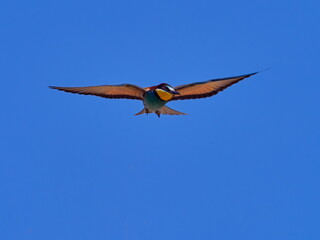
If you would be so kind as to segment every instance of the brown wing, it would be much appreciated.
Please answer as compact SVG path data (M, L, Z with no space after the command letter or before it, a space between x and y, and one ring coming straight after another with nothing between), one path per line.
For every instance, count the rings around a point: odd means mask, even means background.
M132 99L143 100L143 96L145 92L145 90L135 85L129 84L122 84L120 85L106 85L100 86L78 87L61 87L49 86L50 88L59 90L67 92L88 95L93 95L102 97L107 98L119 98Z
M178 86L173 89L177 90L180 94L181 95L176 95L171 99L174 100L180 100L191 99L204 98L212 96L223 90L228 87L242 80L258 73L258 72L254 73L233 77L225 78L209 80L210 81L199 82L188 84Z

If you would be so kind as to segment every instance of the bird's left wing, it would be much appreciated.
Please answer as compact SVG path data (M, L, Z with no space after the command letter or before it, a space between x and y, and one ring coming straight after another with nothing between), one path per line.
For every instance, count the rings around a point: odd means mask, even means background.
M67 92L88 95L93 95L102 97L107 98L119 98L132 99L143 100L143 96L145 92L146 91L138 86L130 84L123 84L119 85L104 85L100 86L78 87L63 87L49 86L50 88L59 90Z
M176 90L180 93L180 95L176 95L171 99L174 100L180 100L191 99L204 98L212 96L223 90L228 87L242 80L258 73L259 72L255 72L255 73L248 74L234 77L215 79L202 82L198 82L189 84L181 85L173 88Z

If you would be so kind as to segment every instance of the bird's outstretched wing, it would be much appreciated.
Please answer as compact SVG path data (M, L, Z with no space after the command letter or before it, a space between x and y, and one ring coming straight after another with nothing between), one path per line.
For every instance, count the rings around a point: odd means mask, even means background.
M181 85L173 88L176 90L180 93L180 95L176 95L171 99L174 100L180 100L191 99L204 98L212 96L223 90L228 87L242 80L258 73L259 72L255 72L255 73L248 74L234 77L223 78L219 79L215 79L202 82L197 82L189 84Z
M93 95L102 97L107 98L119 98L132 99L143 100L143 96L145 92L146 91L138 86L130 84L123 84L119 85L104 85L100 86L78 87L63 87L49 86L50 88L59 90L67 92L88 95Z

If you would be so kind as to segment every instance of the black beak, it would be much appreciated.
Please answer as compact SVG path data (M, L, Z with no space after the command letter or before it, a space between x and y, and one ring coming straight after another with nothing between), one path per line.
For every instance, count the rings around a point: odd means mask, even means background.
M174 90L175 91L170 91L170 93L180 95L180 93L178 91Z

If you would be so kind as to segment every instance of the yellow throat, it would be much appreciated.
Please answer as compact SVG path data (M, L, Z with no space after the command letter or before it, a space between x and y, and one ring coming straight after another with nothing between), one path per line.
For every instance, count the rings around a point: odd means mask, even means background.
M170 101L168 100L172 99L173 96L174 95L161 89L157 89L155 90L158 95L161 99L165 101Z

